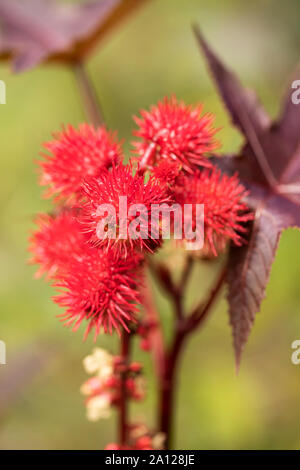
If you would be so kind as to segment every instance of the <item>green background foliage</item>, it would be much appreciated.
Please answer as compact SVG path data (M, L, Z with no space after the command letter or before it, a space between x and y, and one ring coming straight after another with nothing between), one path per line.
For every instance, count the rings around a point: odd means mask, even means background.
M0 338L7 343L7 366L0 366L1 387L5 387L5 374L14 363L16 355L38 342L41 353L50 345L53 352L51 361L22 392L0 419L0 448L99 449L115 439L115 418L92 424L86 421L83 401L78 388L86 378L81 361L93 348L92 338L82 343L82 328L77 334L63 328L55 317L61 311L51 301L52 289L42 281L33 279L35 269L27 265L27 240L35 213L49 210L51 203L41 198L42 189L37 185L34 161L38 156L42 142L50 138L51 133L67 123L76 125L85 120L72 74L69 70L50 65L17 76L11 74L7 65L0 65L0 78L7 83L7 104L0 106L1 151L0 220ZM255 88L271 115L276 115L282 93L298 57L300 41L299 21L300 5L297 0L289 0L285 2L256 0L249 2L238 0L153 0L114 33L89 61L88 68L95 83L109 127L118 130L119 136L127 140L125 147L128 153L133 126L132 115L172 93L189 103L203 102L206 110L216 114L216 123L223 128L219 135L225 152L237 150L241 141L238 132L232 128L207 73L190 28L192 22L198 22L210 42L247 85ZM300 448L300 366L291 365L291 341L300 338L299 244L300 234L290 229L283 235L264 302L245 352L239 376L235 376L233 352L225 300L220 302L204 328L193 336L181 363L176 412L175 447L185 449L295 449ZM147 400L131 408L137 421L147 421L150 427L155 427L155 412L156 396L151 363L147 353L141 352L135 344L135 357L144 362L149 389ZM204 293L217 268L214 263L199 266L193 277L189 298L191 302ZM167 336L171 325L170 310L160 293L156 292ZM117 338L99 336L98 345L117 351Z

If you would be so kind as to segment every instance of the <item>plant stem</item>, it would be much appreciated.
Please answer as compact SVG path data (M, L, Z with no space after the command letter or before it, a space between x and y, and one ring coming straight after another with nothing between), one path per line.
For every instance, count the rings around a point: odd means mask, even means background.
M173 427L175 394L177 389L177 370L179 363L180 352L182 347L185 336L182 331L180 334L178 330L173 341L171 348L166 354L164 364L164 375L161 381L159 393L160 397L159 410L159 428L166 438L164 444L166 449L170 449L172 436L171 434Z
M82 100L83 104L87 117L95 127L103 125L104 121L96 91L83 63L81 62L74 62L73 68L76 80Z
M194 258L192 255L187 255L184 268L183 267L182 275L180 281L179 288L181 293L184 293L185 288L190 276L192 269L193 268L195 259Z
M222 268L206 300L197 307L190 315L186 316L183 311L183 301L184 293L182 290L179 296L177 291L172 289L167 289L171 296L173 292L174 315L175 317L174 334L172 344L168 351L165 352L163 372L163 376L161 380L159 393L160 397L159 410L159 428L165 436L165 449L171 448L171 433L173 428L175 393L177 389L177 372L183 344L190 333L194 332L203 322L211 311L214 304L221 290L226 274L226 269ZM184 273L185 285L187 282L187 273ZM164 285L165 290L169 284ZM188 272L191 271L189 266Z
M187 332L193 331L196 327L197 328L205 321L211 310L211 308L216 300L226 278L227 268L223 267L217 277L212 288L211 289L207 298L204 302L199 304L190 315L187 320L186 325Z
M148 147L145 151L143 156L140 162L138 170L139 175L143 175L148 168L155 154L156 148L156 144L152 142L153 143L150 143Z
M151 289L150 281L148 278L147 281L141 288L141 293L143 305L144 309L145 309L146 317L150 322L153 322L157 325L149 332L149 338L151 346L151 351L153 359L154 369L155 369L158 380L162 377L163 371L164 345L162 330L159 316L153 297L153 293Z
M121 395L120 400L119 423L119 442L121 446L125 446L127 443L128 419L128 412L127 393L126 389L127 369L129 362L130 346L131 334L124 331L121 338L121 350L122 366L124 369L121 375Z

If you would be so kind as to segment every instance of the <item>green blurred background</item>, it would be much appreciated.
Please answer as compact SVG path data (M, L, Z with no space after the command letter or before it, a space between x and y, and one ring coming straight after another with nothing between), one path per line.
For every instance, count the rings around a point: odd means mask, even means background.
M83 370L82 360L93 348L92 338L82 343L82 330L76 333L63 328L55 317L60 311L51 301L52 289L42 281L33 280L35 269L27 265L27 240L34 214L49 209L50 203L41 198L41 188L37 186L35 162L42 143L64 123L77 124L85 119L71 72L61 67L47 66L17 76L11 74L7 65L0 65L0 78L7 83L7 104L0 107L1 156L0 305L0 338L7 344L7 366L0 366L0 399L0 449L100 449L115 439L115 417L95 423L86 422L83 400L78 388L87 377ZM236 151L241 141L240 136L231 126L204 66L190 28L191 22L198 22L209 40L223 58L239 75L245 84L256 89L269 112L276 116L284 87L299 57L300 39L300 1L253 0L249 2L240 0L153 0L109 37L88 63L88 68L95 83L109 127L117 129L120 137L130 141L133 126L132 115L172 92L188 103L204 102L205 109L216 114L217 125L224 127L220 134L224 151ZM300 233L290 230L283 235L264 302L245 352L240 373L235 375L231 336L225 301L220 302L203 330L196 334L187 347L181 365L176 413L175 448L187 449L300 449L300 367L291 364L291 342L300 338L300 270L299 255ZM156 395L150 358L136 346L135 357L144 362L150 390L146 402L133 406L132 412L136 420L144 420L154 428ZM190 296L192 300L204 292L217 267L213 264L200 266L194 275ZM166 302L157 291L157 299L161 308L165 327L168 332L171 318ZM97 344L116 352L116 339L100 336ZM25 359L31 354L35 357L33 361ZM39 360L43 361L43 367L36 367Z

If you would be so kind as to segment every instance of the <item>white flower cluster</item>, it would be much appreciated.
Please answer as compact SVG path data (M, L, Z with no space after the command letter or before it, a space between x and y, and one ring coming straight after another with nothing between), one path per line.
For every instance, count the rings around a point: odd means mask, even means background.
M112 375L113 371L113 356L103 349L99 348L94 348L93 353L84 358L83 364L85 371L89 374L96 374L100 379L104 380Z
M113 356L103 349L99 348L95 348L92 354L84 358L83 365L86 372L95 376L84 383L81 388L81 393L87 396L91 395L94 387L100 387L107 379L113 375L114 365ZM111 401L110 394L103 391L104 392L88 399L86 405L87 419L90 421L97 421L102 418L108 418L111 413Z

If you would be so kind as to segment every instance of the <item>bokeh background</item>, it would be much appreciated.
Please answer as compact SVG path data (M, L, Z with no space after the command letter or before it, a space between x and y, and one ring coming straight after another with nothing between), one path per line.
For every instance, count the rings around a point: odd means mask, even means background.
M27 265L27 240L35 213L49 210L49 202L41 198L42 189L37 186L35 160L38 156L42 143L65 123L77 124L85 120L72 73L62 67L45 66L20 75L12 75L7 65L0 64L0 78L7 83L7 104L0 106L0 199L1 204L0 255L0 338L7 344L7 366L0 366L0 449L100 449L114 439L115 417L95 423L88 423L79 387L86 378L81 361L93 348L92 338L82 343L82 330L76 333L63 328L55 316L61 311L51 302L52 290L44 282L33 278L35 269ZM300 4L298 0L253 0L249 2L241 0L152 0L112 34L103 47L98 48L87 65L97 89L109 127L117 129L120 137L130 141L133 126L132 115L172 92L189 103L204 102L206 110L215 113L224 151L235 151L241 142L238 132L232 128L208 75L191 31L191 22L198 22L209 40L223 58L239 75L245 84L255 88L269 112L276 116L284 87L299 57L300 41ZM186 349L181 365L176 412L175 447L183 449L300 449L300 367L291 364L291 341L300 338L300 267L299 258L300 232L290 230L283 234L266 296L244 355L239 376L235 375L233 353L225 301L220 302L202 331L196 333ZM137 420L146 420L150 427L155 427L156 417L155 412L156 396L151 361L136 345L134 356L145 364L149 390L145 403L134 405L132 412ZM194 274L190 294L191 303L205 290L214 274L217 266L204 264ZM156 291L166 333L170 330L171 315L166 300ZM97 344L117 352L116 339L100 336Z

